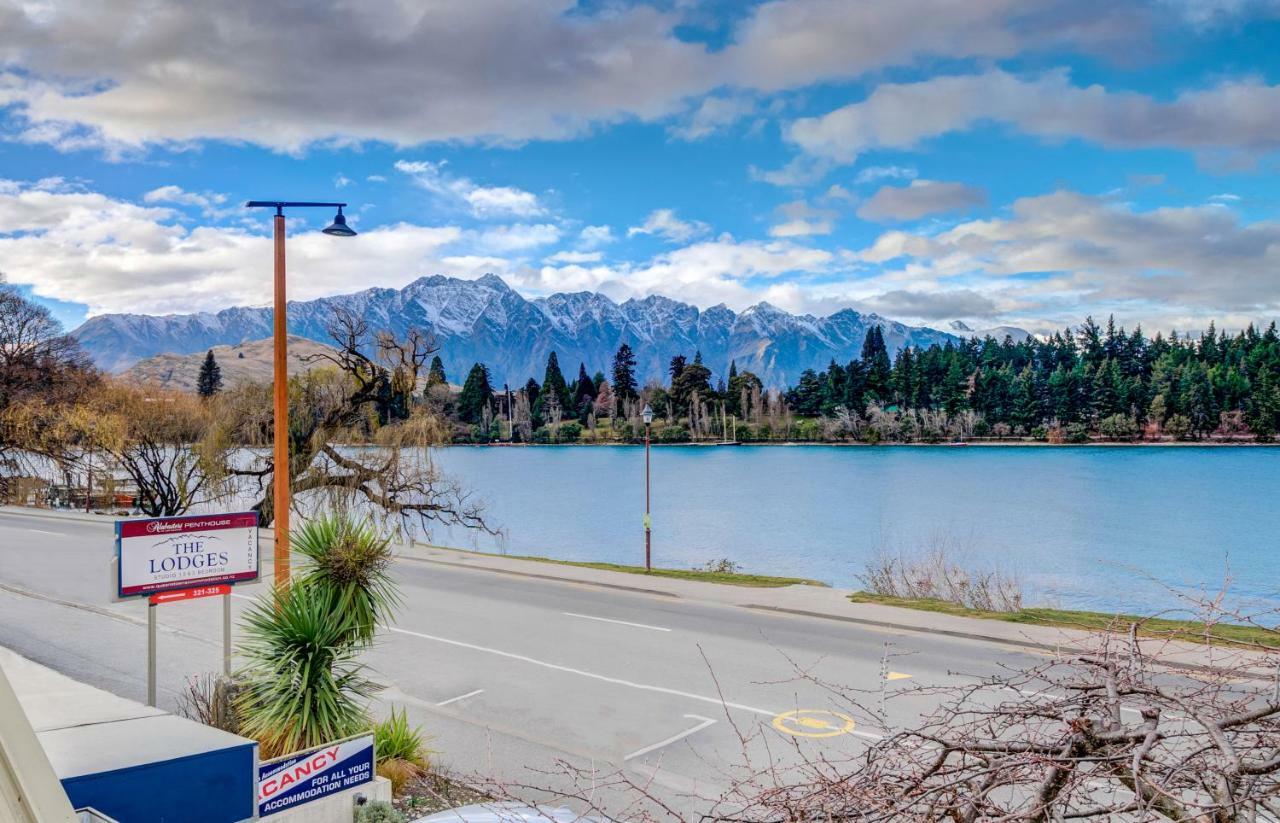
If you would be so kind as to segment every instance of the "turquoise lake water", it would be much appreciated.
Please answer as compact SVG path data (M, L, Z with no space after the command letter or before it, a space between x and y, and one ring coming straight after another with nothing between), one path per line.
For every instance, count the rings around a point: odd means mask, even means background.
M1280 483L1280 448L1135 448L742 446L738 447L662 447L653 449L653 546L655 566L689 567L726 557L752 572L815 578L840 587L858 587L856 576L877 551L915 551L942 541L957 547L968 565L1013 571L1037 605L1152 611L1178 604L1171 590L1218 589L1229 575L1233 596L1249 603L1280 607L1280 510L1275 503ZM431 537L440 544L491 551L635 564L643 562L643 449L639 447L452 448L435 452L439 463L485 501L489 520L506 531L498 540L437 528Z

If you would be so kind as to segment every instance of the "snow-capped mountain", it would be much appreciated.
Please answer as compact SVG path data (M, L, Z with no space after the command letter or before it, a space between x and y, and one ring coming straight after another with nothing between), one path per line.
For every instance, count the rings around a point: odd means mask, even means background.
M664 374L671 356L699 351L717 379L726 374L730 361L759 375L769 387L791 385L805 368L824 369L831 359L843 363L858 355L869 327L881 325L889 351L955 340L957 335L922 327L911 327L879 316L846 309L826 317L794 315L763 302L737 314L722 304L705 309L657 295L618 303L600 294L582 291L527 300L494 274L473 281L440 276L424 277L401 289L372 288L361 292L289 304L289 331L322 343L331 340L326 328L335 308L343 308L367 319L370 329L403 333L415 327L434 333L449 379L458 383L475 361L487 363L497 384L520 385L532 375L541 381L548 353L555 350L567 378L572 379L581 361L590 373L609 370L614 352L625 341L636 352L640 380ZM115 314L93 317L73 332L101 368L118 372L151 355L201 352L216 345L232 345L271 336L272 309L236 307L213 313L159 316Z

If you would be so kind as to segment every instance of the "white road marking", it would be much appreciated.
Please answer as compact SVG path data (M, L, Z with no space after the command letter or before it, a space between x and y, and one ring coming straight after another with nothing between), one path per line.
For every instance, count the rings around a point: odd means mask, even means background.
M561 665L514 653L400 628L387 626L388 631L490 654L527 663L549 669L639 690L670 695L717 705L727 709L732 708L774 718L778 712L724 700L718 697L712 697L656 685L639 683L571 667ZM854 730L855 735L877 740L883 739L882 735Z
M665 694L699 701L724 707L737 709L771 717L775 716L777 712L722 700L717 697L711 697L660 686L639 683L557 664L514 653L395 627L388 627L389 631L408 635L445 644L490 654L527 663L549 669L639 690Z
M653 630L665 632L671 632L670 628L659 627L650 625L631 622L570 612L562 612L563 615L572 617L633 627Z
M701 721L696 726L676 734L664 740L626 755L624 761L633 759L650 753L667 746L693 734L715 723L716 720L691 714L684 714L685 718Z
M484 689L476 689L476 690L436 703L436 707L443 707L478 695L484 692Z
M69 536L64 533L43 530L41 529L28 528L27 530L33 532L41 534L54 536L65 537Z

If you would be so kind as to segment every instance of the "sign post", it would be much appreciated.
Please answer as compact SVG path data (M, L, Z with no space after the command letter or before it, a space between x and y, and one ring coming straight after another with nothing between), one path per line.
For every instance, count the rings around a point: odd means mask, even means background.
M256 512L120 521L116 522L116 595L118 599L148 596L147 705L156 706L156 664L157 606L163 603L217 596L223 599L223 673L229 676L231 665L230 593L232 584L259 579L258 517Z

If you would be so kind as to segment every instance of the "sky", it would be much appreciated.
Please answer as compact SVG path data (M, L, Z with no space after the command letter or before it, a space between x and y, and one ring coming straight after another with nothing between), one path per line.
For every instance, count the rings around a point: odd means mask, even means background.
M355 239L320 235L332 212L300 209L289 213L290 297L300 299L405 284L430 273L472 278L495 272L526 296L593 289L618 300L653 294L740 310L763 300L792 312L825 315L848 306L916 324L1014 325L1040 332L1076 324L1089 314L1154 331L1238 328L1280 316L1280 0L866 0L662 0L628 3L599 0L219 0L0 0L0 276L52 309L68 328L103 312L188 313L271 301L270 214L243 208L246 199L345 201Z

